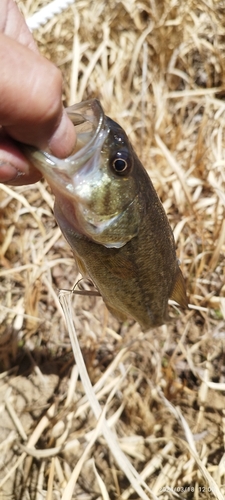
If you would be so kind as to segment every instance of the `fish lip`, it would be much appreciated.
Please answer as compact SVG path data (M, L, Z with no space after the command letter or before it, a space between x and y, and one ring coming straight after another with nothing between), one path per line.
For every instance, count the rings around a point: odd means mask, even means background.
M68 115L75 127L84 123L88 123L92 124L93 130L93 134L88 142L73 154L64 159L60 159L46 151L38 150L31 146L25 146L24 149L31 161L33 161L39 170L46 176L50 175L52 180L63 185L68 184L73 175L77 173L87 162L92 156L96 156L97 153L100 154L102 146L109 133L109 127L106 122L104 112L100 103L97 99L93 99L79 103L67 108L66 109ZM76 138L79 140L79 131Z

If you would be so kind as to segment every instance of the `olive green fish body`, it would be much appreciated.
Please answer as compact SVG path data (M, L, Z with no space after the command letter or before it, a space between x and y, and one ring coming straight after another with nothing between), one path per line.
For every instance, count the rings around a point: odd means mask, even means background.
M99 102L92 100L70 108L70 115L82 127L88 123L95 126L93 136L93 127L87 135L83 128L79 136L81 145L86 136L87 144L78 148L78 153L64 160L59 160L46 153L25 148L25 152L34 164L42 171L55 195L55 216L63 233L73 250L82 274L91 278L102 296L108 308L119 318L131 317L137 321L144 330L166 323L168 316L168 299L172 298L186 308L187 301L183 277L178 265L173 234L163 207L148 175L134 151L125 132L116 122L105 116Z
M119 248L108 248L89 239L75 230L65 219L56 201L55 216L78 261L82 274L90 277L102 296L107 306L114 315L120 319L127 317L135 319L141 326L143 330L162 325L168 320L168 300L172 295L176 282L183 279L177 261L173 234L163 207L148 175L134 152L132 152L135 161L136 177L138 197L139 226L137 235L132 238L123 246Z

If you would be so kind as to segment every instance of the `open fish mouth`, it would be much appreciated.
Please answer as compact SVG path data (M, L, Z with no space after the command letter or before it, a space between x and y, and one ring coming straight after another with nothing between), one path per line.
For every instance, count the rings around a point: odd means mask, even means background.
M51 154L46 151L38 150L31 146L23 146L24 152L43 174L46 178L51 179L51 183L56 183L68 191L72 194L74 191L73 176L82 172L82 176L89 174L97 168L100 160L101 149L109 132L109 128L100 102L96 98L91 100L74 105L66 109L68 115L75 127L77 138L76 144L71 155L64 159L60 159Z
M74 150L70 156L64 159L60 159L52 155L47 151L38 150L33 147L24 145L23 149L25 154L30 160L41 172L48 182L55 196L55 205L54 210L57 220L62 219L61 228L67 224L75 231L86 236L97 243L100 243L109 248L119 248L126 244L133 236L137 234L139 221L137 192L130 194L128 180L116 175L111 166L111 155L116 155L118 150L124 142L118 135L118 125L105 115L100 103L96 98L67 108L68 115L75 127L77 139ZM134 221L130 230L130 220Z

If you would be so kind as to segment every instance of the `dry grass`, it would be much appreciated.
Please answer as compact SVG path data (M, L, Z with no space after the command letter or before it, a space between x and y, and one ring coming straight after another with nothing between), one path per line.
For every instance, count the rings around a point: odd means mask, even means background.
M146 497L135 493L114 458L101 431L101 419L97 422L87 400L74 363L70 342L57 296L60 288L70 289L78 276L71 252L56 226L52 212L53 198L45 183L13 189L2 185L0 193L0 256L1 260L0 283L1 304L0 309L0 411L0 499L76 499L80 500L157 498L162 499L222 499L225 494L225 380L224 359L225 337L225 288L224 275L225 225L224 221L225 191L225 139L224 134L225 110L224 3L219 1L139 0L77 0L75 4L34 33L41 51L59 66L64 76L64 100L69 104L92 97L100 98L106 113L124 127L149 173L168 214L175 236L192 308L167 325L143 335L138 325L128 322L121 326L107 312L100 298L75 296L74 320L85 361L93 385L97 383L96 394L110 426L116 432L120 447L147 484ZM18 4L25 15L29 16L47 2L22 0Z

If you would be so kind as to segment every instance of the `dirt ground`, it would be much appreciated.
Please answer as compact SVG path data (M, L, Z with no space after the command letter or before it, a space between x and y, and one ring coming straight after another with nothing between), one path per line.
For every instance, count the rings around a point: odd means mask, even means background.
M225 236L225 152L225 6L222 1L134 0L78 0L33 32L42 53L62 70L64 82L63 100L66 106L95 96L99 98L106 113L123 126L149 174L166 211L173 230L189 299L190 309L182 311L170 305L171 322L144 334L132 319L121 324L109 314L101 298L77 295L73 297L72 315L87 370L104 415L97 419L80 378L78 365L74 358L63 312L58 299L59 290L71 290L79 275L72 253L56 224L53 214L53 196L46 182L15 188L5 185L0 186L0 448L0 499L37 500L160 499L223 499L225 495L225 284L224 266ZM117 455L103 431L105 417L121 452L132 465L120 466ZM19 0L18 5L26 19L43 7L47 1ZM142 476L141 491L126 475L127 466L138 482Z

